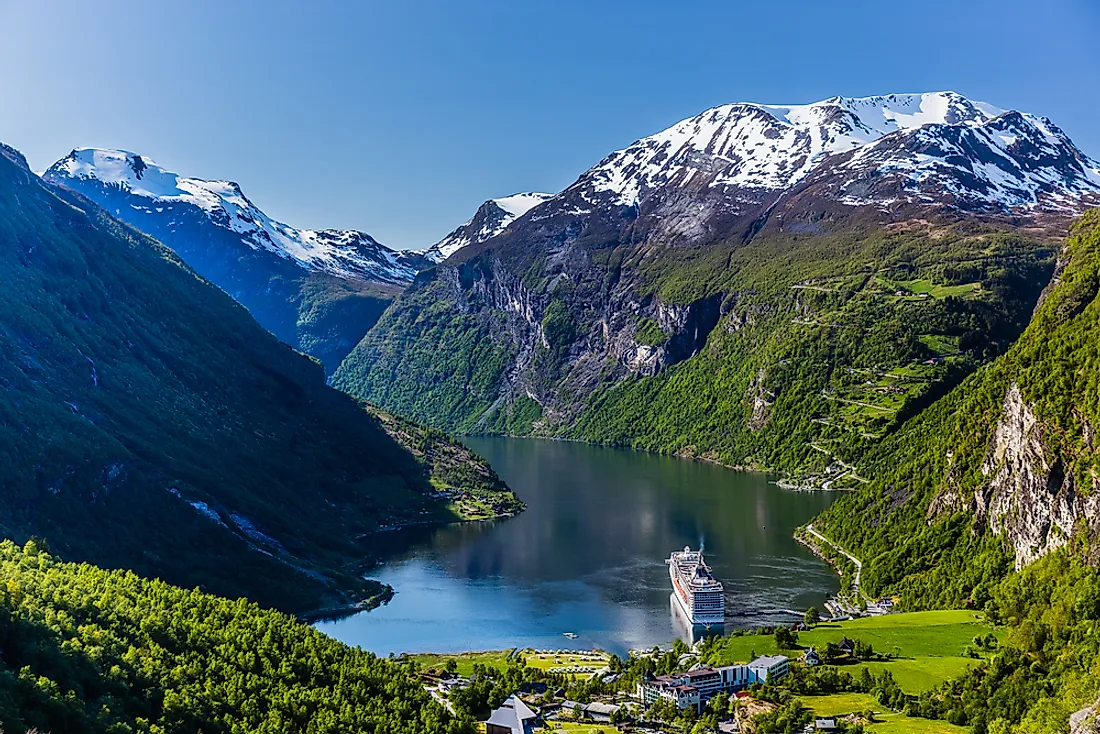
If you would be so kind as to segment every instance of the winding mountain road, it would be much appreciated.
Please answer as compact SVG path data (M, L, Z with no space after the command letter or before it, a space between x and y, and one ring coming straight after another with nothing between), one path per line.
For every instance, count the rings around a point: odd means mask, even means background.
M806 527L808 533L830 546L853 562L856 568L853 584L853 589L857 594L867 600L867 596L862 593L860 586L860 582L862 570L862 562L837 544L820 533L813 528L812 524L808 524Z

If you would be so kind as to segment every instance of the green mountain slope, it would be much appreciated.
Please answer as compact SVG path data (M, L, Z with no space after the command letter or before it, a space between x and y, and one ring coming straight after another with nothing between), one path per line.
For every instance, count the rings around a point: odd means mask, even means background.
M1005 354L979 370L870 453L859 466L860 473L875 479L855 494L840 499L814 525L863 560L862 589L869 594L897 594L909 608L963 606L983 610L990 620L1008 627L1006 643L990 662L906 705L909 713L970 726L974 732L1033 734L1070 731L1071 716L1083 732L1095 725L1100 689L1100 572L1100 486L1096 432L1100 411L1100 210L1091 210L1074 227L1059 256L1058 269L1024 334Z
M1046 236L1019 233L1006 226L949 215L888 225L875 213L855 212L818 224L813 232L766 228L746 243L739 232L719 240L671 244L657 239L635 243L629 221L624 232L578 231L565 246L545 241L544 230L557 232L555 223L523 220L481 249L471 247L416 279L336 372L334 385L398 413L457 432L495 432L560 436L789 471L824 468L832 455L851 461L1011 342L1020 333L1051 268L1054 245Z
M367 560L357 539L385 525L454 517L432 488L429 464L403 448L354 400L325 386L321 365L278 342L229 297L200 278L165 247L114 219L80 195L44 184L15 151L4 147L0 156L0 348L6 356L0 364L0 533L10 538L44 535L59 554L229 595L245 594L264 604L295 610L349 603L381 592L379 585L361 580L356 568ZM494 475L478 488L500 491Z
M228 600L143 579L131 573L58 562L31 542L22 550L5 540L0 547L0 723L6 731L105 732L272 732L375 732L379 734L473 733L473 724L455 720L401 667L356 648L350 648L283 614L261 610L255 603Z
M969 604L981 607L986 601L989 585L1014 566L1022 566L1077 536L1088 560L1097 561L1096 541L1100 538L1100 487L1097 483L1096 425L1100 425L1100 300L1100 212L1093 210L1075 226L1059 258L1059 268L1024 334L1007 353L977 372L869 454L859 467L860 473L876 478L868 487L837 502L818 524L865 561L864 584L872 591L899 590L912 604Z

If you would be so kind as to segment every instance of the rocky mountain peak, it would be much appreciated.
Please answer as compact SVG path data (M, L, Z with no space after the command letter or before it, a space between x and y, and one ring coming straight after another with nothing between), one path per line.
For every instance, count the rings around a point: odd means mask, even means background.
M891 204L900 200L937 201L936 192L957 197L966 206L1009 209L1021 207L1063 209L1100 192L1100 164L1086 156L1048 119L967 99L953 91L852 98L838 97L803 105L740 103L717 106L615 152L582 175L563 195L576 210L575 197L595 206L630 207L675 189L724 198L732 212L768 204L778 194L814 176L824 177L843 168L846 181L862 192L866 188L861 181L881 176L906 179L877 197L852 192L847 185L835 185L834 197L846 204Z
M501 233L516 219L540 204L552 198L553 194L530 192L524 192L505 197L484 201L472 218L451 232L442 240L420 253L434 263L440 262L467 245L483 242Z

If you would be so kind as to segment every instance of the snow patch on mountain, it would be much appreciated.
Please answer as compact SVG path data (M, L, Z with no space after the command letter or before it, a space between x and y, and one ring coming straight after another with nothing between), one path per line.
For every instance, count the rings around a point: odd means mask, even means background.
M215 181L186 177L166 170L147 157L123 150L79 148L50 168L45 176L63 183L68 179L91 180L147 200L149 210L161 211L157 204L184 204L197 207L216 225L240 235L242 241L254 249L263 249L290 260L307 270L321 271L347 278L356 278L395 283L411 280L416 271L397 253L382 245L365 233L353 230L326 229L322 230L299 229L272 219L246 198L237 183L225 181Z
M697 190L717 189L721 193L784 191L825 166L834 156L855 152L845 165L852 167L875 165L868 174L906 172L916 189L934 181L972 201L1008 207L1063 206L1085 195L1100 192L1100 165L1086 156L1049 120L972 101L951 91L856 98L836 97L806 105L726 104L706 111L609 155L565 191L596 205L636 206L655 192L674 187ZM869 202L854 195L841 198L852 204Z
M531 192L527 192L485 201L478 210L475 216L453 231L442 240L421 253L431 261L437 263L444 260L467 245L479 243L501 234L516 219L524 215L538 205L554 197L554 194Z
M1050 119L1013 111L1003 113L980 124L967 126L928 125L873 142L857 150L838 169L853 172L853 181L873 176L881 180L893 177L900 179L900 188L910 194L907 198L934 201L941 194L948 194L956 204L982 208L1019 209L1041 208L1071 214L1080 210L1082 201L1100 195L1100 164L1084 155ZM853 205L879 203L842 190L840 200Z

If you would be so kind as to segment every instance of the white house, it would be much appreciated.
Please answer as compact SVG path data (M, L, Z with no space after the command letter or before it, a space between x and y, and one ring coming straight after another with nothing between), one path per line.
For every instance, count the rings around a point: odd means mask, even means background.
M774 682L782 679L789 673L789 661L787 657L782 655L761 656L749 663L747 667L754 675L758 683Z

